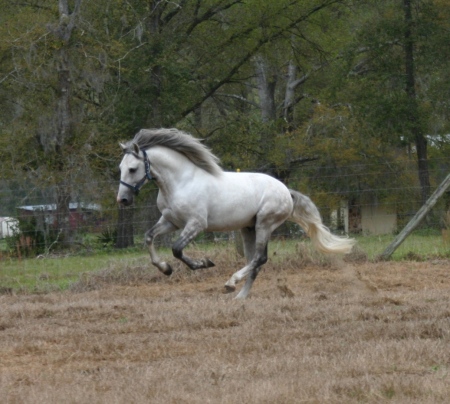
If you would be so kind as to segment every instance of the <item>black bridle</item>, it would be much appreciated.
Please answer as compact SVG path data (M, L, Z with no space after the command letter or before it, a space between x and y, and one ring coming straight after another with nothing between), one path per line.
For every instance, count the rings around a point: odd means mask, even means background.
M143 154L143 159L145 167L145 174L143 178L139 181L134 186L125 182L121 180L120 179L120 183L124 185L134 191L134 193L136 196L138 195L140 190L147 180L153 180L153 177L151 176L150 169L150 162L147 155L146 151L142 148L141 150Z

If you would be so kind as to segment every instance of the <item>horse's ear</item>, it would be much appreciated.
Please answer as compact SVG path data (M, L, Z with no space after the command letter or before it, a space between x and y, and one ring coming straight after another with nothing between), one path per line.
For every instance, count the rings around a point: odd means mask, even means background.
M133 147L136 154L139 155L140 151L139 146L135 143L133 143Z
M119 143L119 144L122 150L125 151L126 149L126 148L125 144L124 144L120 142Z

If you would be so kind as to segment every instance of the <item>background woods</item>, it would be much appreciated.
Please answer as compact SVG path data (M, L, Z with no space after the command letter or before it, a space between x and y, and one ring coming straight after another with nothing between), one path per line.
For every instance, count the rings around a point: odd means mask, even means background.
M17 216L17 206L55 204L54 246L76 242L78 235L71 223L70 203L97 203L110 217L108 232L120 248L133 244L133 227L125 223L148 223L157 214L139 209L153 199L156 190L148 187L134 210L118 212L114 199L120 153L117 141L131 138L141 127L176 126L202 138L222 160L223 168L266 172L314 197L326 215L346 203L356 211L365 205L386 203L392 211L405 215L419 207L448 172L449 115L450 5L445 0L287 0L271 1L249 0L129 0L100 0L93 2L74 0L15 2L0 0L0 216Z

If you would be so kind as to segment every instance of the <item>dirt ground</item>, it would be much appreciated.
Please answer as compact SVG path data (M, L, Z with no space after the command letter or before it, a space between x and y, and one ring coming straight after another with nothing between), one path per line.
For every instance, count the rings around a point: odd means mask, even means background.
M256 281L249 298L244 301L233 300L233 295L222 293L223 285L239 264L239 259L219 258L218 267L193 273L181 268L170 279L158 274L153 269L129 266L116 277L113 269L86 280L71 291L38 295L0 295L0 394L2 403L299 403L448 403L450 394L450 260L437 260L422 262L337 262L329 265L299 264L293 261L267 265Z

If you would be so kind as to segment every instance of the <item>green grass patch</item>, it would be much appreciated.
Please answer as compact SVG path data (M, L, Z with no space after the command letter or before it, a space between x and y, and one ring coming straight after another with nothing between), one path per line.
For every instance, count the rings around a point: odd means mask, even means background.
M450 258L450 245L445 244L441 234L436 231L416 231L407 238L396 250L391 257L391 260L424 260L436 258ZM357 237L359 247L366 252L370 260L374 259L382 253L391 242L395 239L395 235L382 235L380 236L371 236Z
M98 271L109 266L112 261L116 263L122 261L126 264L134 260L145 260L148 265L150 264L147 252L143 250L139 251L134 250L125 252L120 251L105 253L101 252L86 256L75 255L67 256L56 256L28 259L5 259L0 262L0 291L6 292L11 291L41 293L57 290L64 290L68 288L70 284L79 280L81 274L87 272Z
M0 260L0 293L7 293L12 291L32 293L43 293L55 290L65 290L73 283L80 279L81 274L88 272L99 271L121 262L125 265L147 265L151 268L147 250L143 248L133 248L128 250L117 250L111 249L106 251L98 250L88 254L82 253L64 256L51 256L39 258L22 259L10 258ZM413 260L418 261L439 258L450 258L450 246L445 244L441 234L436 231L418 231L410 235L398 249L392 254L391 260ZM313 251L310 247L308 239L295 240L279 238L272 240L269 246L269 259L281 262L286 259L298 260L300 266L305 258L301 256ZM395 235L384 235L380 236L357 236L358 249L367 255L368 260L375 260L394 239ZM217 243L195 243L187 249L192 248L202 251L207 255L218 249L234 248L234 241ZM173 261L170 249L158 248L159 254ZM320 264L320 259L314 257L311 262ZM304 248L298 248L301 243L305 244Z
M420 230L413 233L401 244L391 257L391 260L425 260L435 258L450 258L450 245L445 244L441 234L434 230ZM373 260L377 258L395 238L395 235L382 235L378 236L353 236L357 241L357 247L367 254L368 260ZM310 244L309 239L296 240L284 239L272 240L269 246L269 254L271 258L275 254L276 257L284 257L298 252L297 244L301 243Z

